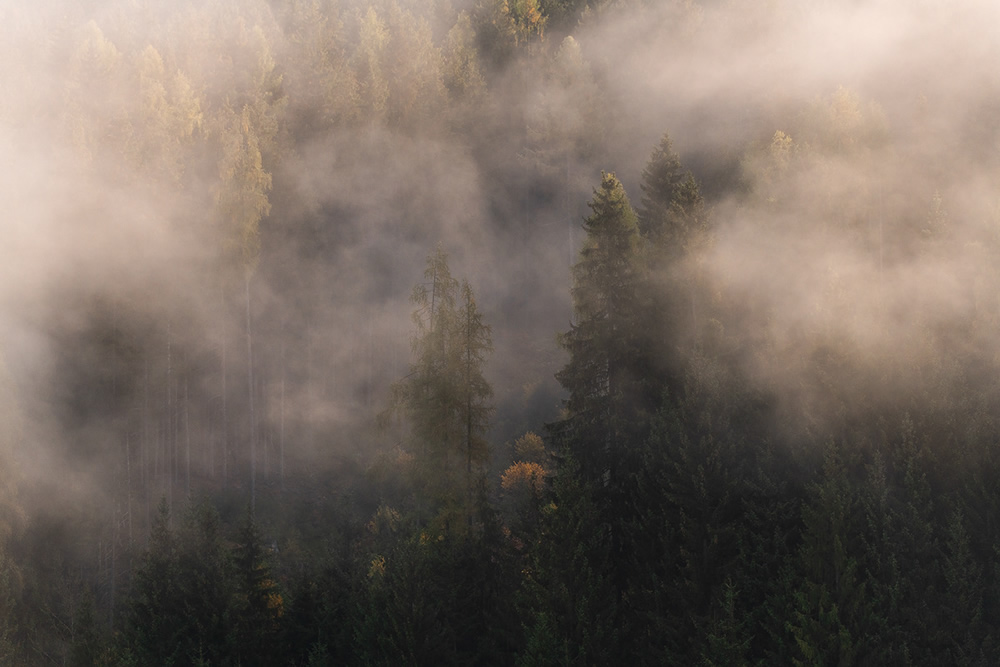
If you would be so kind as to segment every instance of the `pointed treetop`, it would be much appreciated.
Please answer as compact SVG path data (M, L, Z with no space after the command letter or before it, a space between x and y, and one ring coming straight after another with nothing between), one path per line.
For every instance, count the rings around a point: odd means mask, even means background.
M588 232L599 234L602 227L612 225L624 231L638 230L637 219L622 184L613 172L602 172L602 182L600 188L594 190L594 196L588 204L593 213L584 221L584 225Z
M691 243L691 237L704 227L703 200L693 175L683 167L668 135L664 134L659 144L654 149L642 174L642 195L639 216L639 229L643 237L662 247L667 248L676 253L680 253Z

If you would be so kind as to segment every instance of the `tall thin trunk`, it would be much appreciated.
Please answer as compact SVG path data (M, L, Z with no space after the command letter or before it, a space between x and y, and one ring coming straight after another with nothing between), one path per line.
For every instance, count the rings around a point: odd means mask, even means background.
M222 316L223 320L221 338L221 389L222 411L221 438L222 450L221 454L222 458L222 471L224 484L228 484L228 459L229 455L228 436L227 363L227 344L225 332L225 295L223 289L223 303Z
M174 433L174 408L172 392L173 375L172 360L172 335L171 324L168 319L167 325L166 358L167 365L166 372L166 405L167 427L165 436L164 457L165 469L171 488L171 506L172 504L172 492L175 479Z
M882 286L884 262L884 238L883 234L884 212L884 207L882 189L882 184L880 181L879 186L879 273L879 298L882 299Z
M186 459L186 491L189 499L191 495L191 439L189 417L189 402L188 379L185 374L184 385L184 423L185 437Z
M437 285L437 268L435 266L432 272L431 295L431 300L429 320L429 330L433 336L434 328L434 322Z
M149 460L148 462L149 436L149 394L148 387L149 383L148 360L148 352L144 356L143 393L142 438L140 455L141 463L141 476L146 508L146 526L150 525L150 483L148 472Z
M467 465L467 488L468 502L467 506L468 516L468 524L471 530L472 522L473 490L472 485L472 458L473 436L472 401L472 387L471 383L472 367L472 315L470 305L467 300L466 307L466 371L465 385L466 395L466 431Z
M161 420L160 437L161 464L160 485L161 489L166 485L166 494L170 511L174 512L173 497L173 486L171 478L168 458L169 448L169 440L171 421L168 416L167 422Z
M474 499L473 494L472 455L472 402L471 389L467 389L466 411L467 413L467 484L468 506L468 523L470 527L472 526L473 508L473 503Z
M373 398L374 368L375 356L373 338L373 309L369 307L367 311L366 371L365 394L365 407L370 409Z
M270 461L270 453L272 442L272 434L268 424L264 424L259 431L258 438L263 449L263 461L262 478L269 481L271 468ZM269 415L269 387L266 380L262 379L258 383L260 386L260 394L259 399L261 412L265 415Z
M281 353L281 369L279 415L279 455L280 487L282 491L284 490L285 468L285 392L286 370L286 349L284 327L282 332Z
M251 512L255 512L256 484L256 429L254 403L254 388L252 342L251 315L250 288L250 276L248 273L245 280L246 314L247 362L248 376L250 425L251 488Z
M576 222L573 215L570 214L569 186L570 180L570 166L571 160L570 151L567 149L565 157L566 159L566 167L564 187L564 209L567 213L568 229L567 241L568 243L568 264L571 270L575 262L574 243L574 226Z
M116 546L118 539L119 524L117 514L117 506L113 512L114 526L111 547L110 570L109 620L111 629L114 630L115 623L116 577Z
M692 271L693 275L689 285L690 295L691 310L692 326L691 331L693 335L698 336L700 332L698 316L697 281L700 276L697 267Z
M126 455L126 475L127 489L126 493L127 501L126 507L127 511L129 552L131 552L133 535L132 530L132 480L131 457L131 448L129 424L126 423L125 441Z

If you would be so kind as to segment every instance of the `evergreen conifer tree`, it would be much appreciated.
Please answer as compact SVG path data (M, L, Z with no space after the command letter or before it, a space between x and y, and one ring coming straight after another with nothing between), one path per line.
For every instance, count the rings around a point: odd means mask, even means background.
M697 184L692 174L683 167L668 135L664 134L659 144L654 149L642 174L641 192L641 207L638 214L639 233L656 247L658 253L666 255L665 259L675 259L683 256L691 245L705 229L704 203Z
M493 411L492 389L483 372L492 344L490 328L483 320L468 282L461 283L451 276L444 250L440 246L428 259L424 275L426 282L416 286L411 299L416 306L413 318L417 330L413 340L415 358L406 377L394 385L390 407L383 418L392 412L402 413L409 426L418 488L430 502L439 528L447 532L458 528L457 521L471 526L476 515L477 489L489 457L488 445L485 438Z
M570 354L569 361L556 377L569 392L566 419L553 428L558 439L570 446L579 462L581 474L591 482L603 479L603 483L614 487L616 461L644 427L638 417L642 406L642 376L639 327L641 318L638 288L644 278L636 217L620 181L612 174L606 172L589 205L593 213L584 222L587 237L573 271L574 283L572 290L575 320L569 331L560 335L559 342Z
M140 662L166 662L177 657L179 641L176 619L180 616L176 591L176 580L178 572L178 561L176 540L169 526L170 518L169 508L164 497L160 502L151 528L149 547L136 573L130 600L124 639Z
M271 571L267 548L251 510L248 508L240 533L234 559L236 568L235 629L236 635L235 648L239 664L250 665L271 665L277 657L273 652L276 647L280 629L279 620L283 613L283 601Z
M699 274L697 262L699 251L707 241L708 229L703 200L693 175L683 167L668 135L664 134L660 142L653 151L642 174L641 191L641 205L638 212L638 224L649 266L649 277L642 290L647 306L643 328L648 337L643 346L649 362L648 384L650 393L656 398L665 391L676 396L682 390L688 347L683 343L699 330L706 318L704 313L699 313Z

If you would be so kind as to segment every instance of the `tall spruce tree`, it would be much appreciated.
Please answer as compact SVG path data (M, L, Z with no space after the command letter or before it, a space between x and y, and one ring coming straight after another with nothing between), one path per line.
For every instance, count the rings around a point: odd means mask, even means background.
M613 174L604 173L601 185L589 203L592 213L583 223L587 236L578 261L573 268L574 284L572 290L575 320L569 331L559 336L559 342L570 354L569 362L555 377L569 392L566 419L554 427L555 436L574 451L584 478L592 482L603 479L605 486L614 486L616 462L631 442L639 441L644 427L638 413L642 405L642 376L639 326L640 316L639 286L644 279L637 220L621 183Z
M654 149L642 174L641 192L641 207L638 214L639 233L656 247L658 253L667 255L666 259L674 259L682 256L705 228L704 203L697 184L692 174L683 167L668 135L664 134L660 142Z
M642 174L641 190L642 194L638 217L639 232L643 239L650 270L649 280L643 286L644 297L649 303L644 329L649 337L645 346L649 355L650 367L649 380L652 393L659 394L665 391L674 394L681 390L685 372L683 342L698 330L705 314L699 314L697 252L707 240L708 230L703 200L693 175L683 167L668 135L664 134L660 142L654 149Z
M491 328L485 323L477 307L473 290L467 281L462 281L461 304L457 323L462 369L461 386L460 384L464 421L464 442L466 458L466 519L470 526L473 520L475 503L489 453L485 435L489 427L494 408L490 400L493 395L492 387L483 375L483 368L492 350Z
M283 600L277 585L272 576L269 553L252 511L248 508L241 527L234 555L235 569L234 631L236 640L234 648L240 665L261 665L274 664L280 631L279 620L283 613Z
M857 494L839 445L829 443L820 479L810 487L810 500L802 507L803 533L798 555L798 583L792 595L794 608L786 626L794 643L797 655L792 656L792 663L798 665L837 664L867 664L877 638L874 633L877 628L872 601L857 559L860 549L856 538L860 532Z
M176 539L169 526L170 518L169 508L165 498L161 500L150 530L149 547L137 569L129 601L129 606L123 640L140 662L160 660L166 662L178 658L180 641L178 635L181 630L175 623L180 613L180 603L177 598L178 557Z
M647 280L636 219L621 182L612 174L605 174L589 205L593 213L584 222L587 237L573 270L574 282L572 292L576 322L558 340L571 356L567 365L555 376L569 392L565 418L551 428L554 439L578 461L579 471L561 471L559 475L579 475L582 490L591 497L599 522L595 534L608 553L607 570L616 599L622 603L628 586L625 575L630 548L627 526L633 523L635 508L632 488L641 460L641 444L645 441L649 426L648 409L652 406L644 380L646 372L641 328L643 317L641 285ZM616 613L628 609L626 604L615 604ZM615 627L621 627L622 619L607 620Z
M544 509L541 524L541 537L534 547L524 570L520 599L526 642L516 664L526 667L554 665L612 664L622 657L618 602L618 597L609 578L609 544L600 513L587 486L581 483L577 464L571 455L565 458L553 485L551 503Z

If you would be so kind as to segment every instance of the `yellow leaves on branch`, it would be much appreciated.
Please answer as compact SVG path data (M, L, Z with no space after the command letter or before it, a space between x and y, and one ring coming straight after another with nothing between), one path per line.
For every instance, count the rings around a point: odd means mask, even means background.
M511 0L505 4L506 13L513 19L519 41L529 41L533 35L537 34L539 39L543 39L546 17L542 14L537 0Z
M267 609L270 611L274 618L280 618L284 612L284 606L283 597L273 588L277 585L271 580L266 580L265 584L273 590L267 595Z
M546 467L549 457L542 438L533 432L529 432L516 440L514 444L514 453L517 461L502 474L501 481L501 486L504 491L513 496L522 497L533 496L539 499L543 492L548 471Z
M501 478L501 487L506 491L512 493L523 493L529 490L536 496L540 496L544 490L546 471L542 465L532 462L518 461L509 467L503 474Z
M393 508L383 504L379 506L375 514L366 526L367 530L374 535L378 535L384 533L395 533L400 525L401 519L400 513Z
M260 221L271 212L268 194L272 186L272 175L264 169L253 109L245 105L239 114L232 110L227 111L228 118L223 139L223 156L219 163L220 183L216 198L218 210L229 230L225 242L229 253L237 258L248 275L255 270L260 251Z
M377 576L380 577L384 576L386 567L386 560L384 556L378 555L372 559L368 572L368 578L371 579Z

